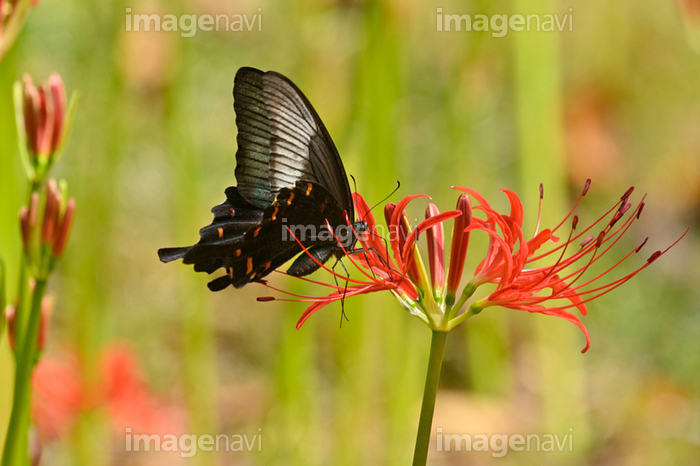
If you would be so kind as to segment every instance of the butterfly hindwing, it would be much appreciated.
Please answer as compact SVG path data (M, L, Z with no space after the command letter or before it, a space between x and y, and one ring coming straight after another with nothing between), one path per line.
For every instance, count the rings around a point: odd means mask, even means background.
M259 280L300 253L308 257L303 248L317 251L319 262L324 263L332 254L320 253L321 246L331 249L333 253L341 251L338 247L338 240L347 242L347 236L350 229L345 223L345 215L341 207L324 187L316 183L303 181L290 188L282 188L272 205L265 210L262 221L245 234L243 240L228 246L221 266L226 270L230 283L235 287L240 287L251 281ZM313 265L304 260L305 265L304 269L296 268L299 272L291 275L304 275L318 268L318 264L309 258ZM328 231L327 223L334 226L334 231ZM222 284L217 278L213 283Z
M211 210L214 215L214 219L212 223L204 228L200 229L201 242L209 244L228 244L240 240L248 230L260 222L264 218L263 210L255 206L248 203L239 193L237 187L228 187L225 193L227 198L225 202L215 207Z
M195 264L195 271L211 272L222 266L221 256L217 253L217 247L234 243L243 239L245 232L260 222L263 218L263 210L251 204L239 194L236 187L228 187L226 191L226 199L223 203L212 208L214 219L211 224L200 229L200 241L193 246L181 248L163 248L158 251L161 261L168 262L182 258L185 264Z

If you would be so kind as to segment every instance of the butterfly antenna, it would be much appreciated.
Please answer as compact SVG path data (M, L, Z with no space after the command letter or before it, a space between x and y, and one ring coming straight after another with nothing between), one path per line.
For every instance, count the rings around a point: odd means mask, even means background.
M370 212L375 208L380 205L396 193L399 189L401 185L400 186L400 181L397 180L397 187L388 195L383 199L370 208L368 212L364 215L366 215ZM364 216L362 220L364 221ZM354 182L354 177L353 180Z
M381 260L386 262L385 266L389 267L389 259L388 261L389 248L388 244L385 238L373 232L369 232L369 234L379 237L385 243L385 247L387 252L387 256L386 260L377 252L377 255ZM401 185L397 179L397 185L395 189L387 196L369 209L369 211L364 215L366 215L370 212L375 208L384 202L392 196L399 190ZM364 216L362 220L364 221Z

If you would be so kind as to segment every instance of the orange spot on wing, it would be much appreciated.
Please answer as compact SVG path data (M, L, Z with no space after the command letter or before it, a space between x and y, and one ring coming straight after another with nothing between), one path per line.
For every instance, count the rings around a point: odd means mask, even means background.
M246 274L248 274L252 272L253 265L253 261L252 257L248 257L247 262L247 267Z
M261 229L261 227L259 227L254 230L253 235L255 237L257 237Z
M220 238L223 237L224 232L222 227L219 227L218 229L217 227L218 235Z
M306 196L309 196L311 192L313 187L312 183L308 183L307 185Z
M279 210L279 207L275 207L274 211L271 217L271 218L274 222L276 220L276 216Z
M290 193L290 196L288 200L287 199L287 204L288 206L292 204L291 203L294 197L294 193Z
M236 256L238 257L240 256L242 251L240 250L242 249L237 249L235 252Z
M269 269L271 265L271 261L267 261L269 262L266 262L264 266L264 270L265 270Z

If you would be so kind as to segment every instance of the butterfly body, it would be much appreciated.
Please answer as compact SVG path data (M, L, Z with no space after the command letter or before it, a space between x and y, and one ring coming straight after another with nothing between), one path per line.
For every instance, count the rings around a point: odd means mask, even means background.
M275 72L264 72L251 68L240 68L234 81L234 106L238 131L237 166L235 172L238 185L226 189L226 201L212 209L214 221L200 230L200 241L193 246L181 248L165 248L158 251L163 263L182 258L185 264L194 264L195 271L211 273L222 267L226 274L209 282L209 289L217 291L232 285L237 288L261 279L299 254L288 270L289 275L301 276L311 273L333 256L340 258L347 252L353 251L357 238L367 227L365 222L356 222L350 225L346 219L354 220L354 208L347 178L339 155L325 127L311 105L301 91L285 77Z

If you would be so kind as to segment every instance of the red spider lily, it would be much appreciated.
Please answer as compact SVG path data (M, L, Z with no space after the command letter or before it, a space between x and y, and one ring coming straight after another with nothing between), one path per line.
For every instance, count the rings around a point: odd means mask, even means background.
M627 253L613 265L591 278L582 279L587 270L612 249L640 216L644 207L644 197L633 210L628 200L634 188L628 189L616 204L589 226L575 234L579 219L573 212L590 187L590 179L571 211L558 225L535 234L533 238L527 242L522 231L523 207L517 195L510 190L503 190L510 202L510 215L498 214L483 196L470 188L456 187L471 196L480 204L473 209L483 211L486 219L475 219L468 231L484 231L489 237L489 244L486 256L479 265L466 290L488 283L496 284L496 289L487 297L472 304L468 312L454 319L451 325L458 325L466 316L476 314L486 307L499 306L560 317L574 323L584 332L587 342L584 352L590 347L589 333L577 316L566 310L575 308L583 315L587 314L586 303L611 291L623 284L652 263L677 243L685 234L664 250L654 252L642 265L632 272L604 284L599 283L609 273L634 254L639 252L646 243L648 238ZM545 252L539 252L545 244L560 242L555 233L571 218L571 229L565 242ZM473 291L468 291L459 302L463 304ZM538 265L548 261L549 265ZM543 196L541 187L540 203Z
M333 288L333 292L325 297L296 296L292 300L312 303L299 320L297 328L312 314L330 303L355 295L389 289L408 310L434 330L447 331L487 307L498 306L559 317L574 323L585 333L587 343L583 353L590 347L588 330L569 309L575 308L583 315L587 314L586 303L615 289L647 267L676 244L685 234L664 250L654 252L637 270L603 284L599 283L606 275L643 248L646 240L623 256L617 263L591 278L582 278L591 266L612 249L640 216L644 206L644 199L633 209L628 200L634 188L627 190L616 204L589 226L575 234L579 220L574 211L590 186L590 179L569 214L556 227L536 232L532 239L526 240L522 228L524 213L520 199L513 191L503 190L511 204L508 215L497 212L480 193L470 188L455 187L464 193L458 198L457 209L440 213L434 205L428 205L425 220L412 227L405 212L407 205L419 196L409 196L396 205L388 204L385 211L389 234L390 256L385 240L378 234L374 218L361 195L354 195L359 217L367 219L369 229L358 238L363 248L361 253L349 252L348 259L366 276L364 280L350 279L323 267L337 278L351 282L347 287L303 279L309 282ZM462 277L471 232L482 232L489 236L489 245L471 280L465 285L458 301L456 297ZM454 218L454 225L448 273L445 282L444 232L442 222ZM426 232L430 268L429 277L416 245L419 236ZM465 310L467 301L479 287L488 284L497 286L488 296L473 303ZM571 217L571 229L565 242L544 252L542 246L561 242L555 234ZM473 211L481 212L485 218L473 217ZM264 296L261 301L276 299ZM472 208L470 197L476 204Z

